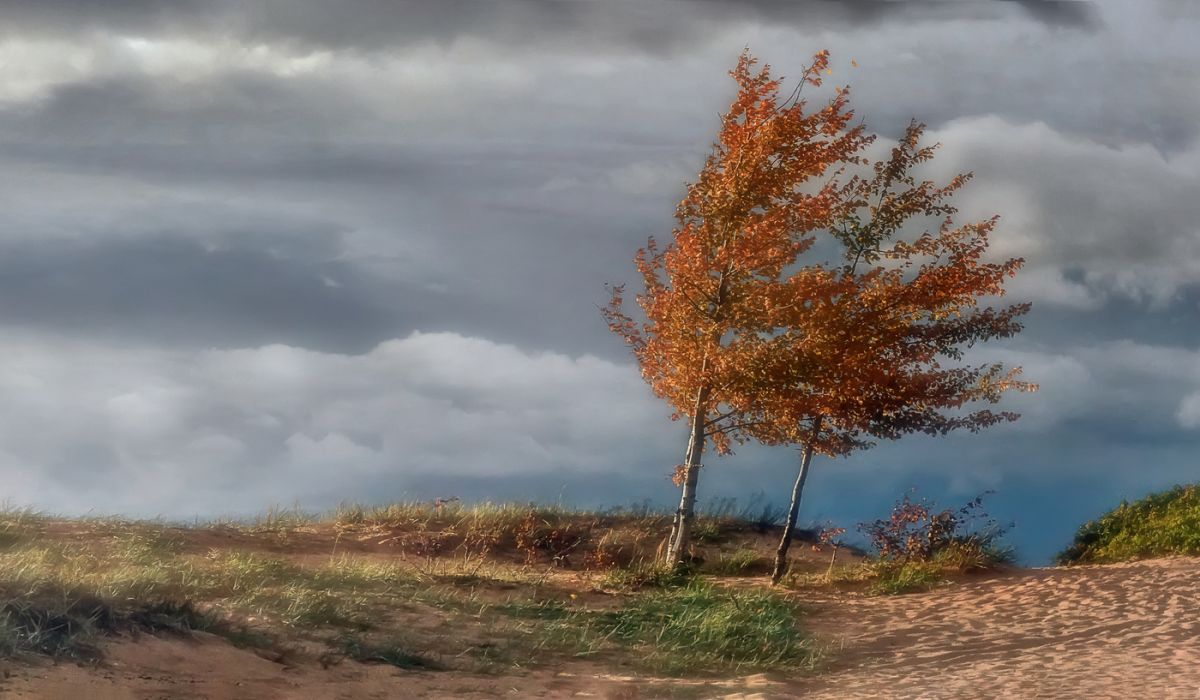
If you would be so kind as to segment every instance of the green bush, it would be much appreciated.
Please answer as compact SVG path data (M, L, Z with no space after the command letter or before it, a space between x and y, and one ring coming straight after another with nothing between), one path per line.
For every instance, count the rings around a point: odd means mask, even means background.
M1152 494L1131 504L1124 502L1098 519L1084 523L1077 532L1071 545L1056 557L1059 564L1114 562L1173 555L1200 555L1200 485L1187 485Z

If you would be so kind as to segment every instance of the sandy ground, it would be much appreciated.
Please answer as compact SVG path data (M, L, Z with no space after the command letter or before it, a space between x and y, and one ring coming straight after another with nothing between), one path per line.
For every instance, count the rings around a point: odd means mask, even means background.
M169 699L306 700L365 698L661 698L1092 698L1200 698L1200 559L1173 559L1111 566L1016 571L993 579L970 580L925 593L883 598L841 594L803 594L803 601L813 609L807 625L833 648L833 662L822 674L804 679L762 675L701 684L605 676L602 668L577 663L562 671L543 670L508 676L474 676L457 673L407 672L388 667L344 663L325 670L316 665L291 668L204 636L192 641L145 638L111 645L106 666L91 669L70 664L8 667L0 681L0 699L165 700Z
M639 700L646 698L739 698L779 684L762 675L718 681L687 682L676 679L655 679L608 675L598 666L574 663L569 671L539 670L517 675L494 676L446 672L403 671L387 666L347 662L324 670L319 665L288 667L232 647L223 640L204 634L193 640L143 638L136 643L119 642L106 647L107 663L98 669L71 664L46 665L38 668L11 666L0 680L0 698L7 700L357 700L406 700L410 698L601 698L613 700ZM778 697L793 697L790 692Z
M832 671L802 686L804 698L1200 698L1200 559L1169 559L1118 565L1018 571L998 579L968 582L925 594L843 601L812 617L811 626L843 650Z

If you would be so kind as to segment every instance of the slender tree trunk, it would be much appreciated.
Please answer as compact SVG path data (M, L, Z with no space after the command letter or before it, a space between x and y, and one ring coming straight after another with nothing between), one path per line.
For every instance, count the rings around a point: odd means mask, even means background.
M668 546L668 552L659 552L660 556L666 554L669 558L669 553L676 539L679 529L681 518L680 513L680 509L677 509L674 514L672 522L672 528L667 542ZM683 463L684 467L691 463L691 457L694 441L689 434L688 445Z
M705 423L707 415L707 400L710 393L710 387L702 387L697 394L696 408L691 418L690 426L689 447L687 452L680 504L675 516L672 537L668 550L668 561L673 566L682 566L685 562L695 516L695 507L697 484L705 444Z
M804 487L808 474L815 443L821 426L821 420L819 416L815 421L811 438L803 447L799 472L792 491L790 506L779 545L777 549L771 581L773 585L778 583L786 572L788 564L787 557L798 516L800 504Z

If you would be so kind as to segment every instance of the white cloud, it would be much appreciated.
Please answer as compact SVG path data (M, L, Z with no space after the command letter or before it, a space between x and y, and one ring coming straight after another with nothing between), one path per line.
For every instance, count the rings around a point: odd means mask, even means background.
M1078 136L1066 135L1040 122L1019 124L991 116L957 120L929 133L929 140L944 144L932 170L944 178L955 172L973 171L977 177L958 196L961 221L1001 214L1001 225L994 236L993 255L1025 257L1027 266L1010 285L1013 291L1026 298L1076 309L1099 309L1109 297L1122 297L1161 308L1172 302L1183 288L1200 284L1200 200L1194 194L1200 187L1200 144L1169 158L1145 143L1112 147ZM1077 279L1067 279L1065 270L1078 270Z
M0 336L7 358L0 371L0 472L9 499L48 508L184 515L253 509L296 500L327 505L342 499L401 497L407 484L429 475L463 481L543 474L552 479L611 475L614 481L639 471L665 475L680 446L680 427L667 422L667 407L652 397L633 367L588 356L530 352L508 345L449 333L421 334L388 341L363 354L324 353L288 346L182 352L73 341L8 331ZM1052 434L1067 421L1126 416L1131 428L1174 412L1183 427L1200 427L1200 352L1122 342L1057 351L994 347L975 351L969 360L1021 365L1042 391L1006 399L1002 407L1025 414L1014 427L971 439L971 448L992 449L1015 430L1025 434ZM750 449L722 463L722 480L769 463L790 464L785 452ZM1021 471L1021 464L1003 464L998 471ZM374 491L380 483L389 484L389 493Z
M387 342L360 356L322 353L281 345L247 349L180 352L108 346L7 333L2 339L7 361L0 369L0 445L0 470L7 482L6 497L51 508L116 510L186 514L239 508L252 509L297 498L360 498L367 479L392 480L397 498L410 477L426 474L467 479L521 474L619 474L651 464L665 473L677 448L664 406L652 397L633 368L590 357L526 352L514 347L452 334L418 334Z
M217 38L156 37L90 33L68 39L9 36L0 41L0 62L6 69L0 79L0 104L36 101L58 86L80 81L94 81L134 75L191 82L237 71L244 71L289 78L320 73L331 64L332 52L317 50L297 50L284 44L247 43Z
M1009 367L1022 367L1023 379L1038 384L1038 389L1035 393L1011 394L1005 399L1002 408L1020 413L1022 418L1013 427L1022 432L1044 433L1057 428L1062 421L1086 413L1097 390L1097 385L1091 368L1068 350L1063 352L1020 350L1005 348L981 348L967 358L970 363L1000 362Z
M1006 292L1013 300L1032 300L1057 306L1086 311L1093 311L1102 307L1106 300L1102 292L1082 283L1068 280L1061 270L1051 267L1039 266L1035 263L1025 267L1017 276L1006 283ZM1020 252L1013 252L1012 257L1020 257ZM996 251L1000 255L1010 255Z
M1155 345L1127 340L1052 349L1038 349L1003 347L982 347L969 352L968 362L998 362L1023 368L1024 378L1040 385L1036 393L1011 395L1004 400L1003 407L1021 413L1022 417L1010 430L1054 435L1069 420L1114 424L1131 432L1169 430L1172 420L1186 428L1200 427L1200 349ZM1097 435L1092 438L1102 442L1112 437Z

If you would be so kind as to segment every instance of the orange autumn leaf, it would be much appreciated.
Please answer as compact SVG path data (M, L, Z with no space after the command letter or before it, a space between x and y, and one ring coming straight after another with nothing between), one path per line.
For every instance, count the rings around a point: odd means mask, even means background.
M652 237L634 258L644 287L636 299L641 319L626 311L623 287L614 288L604 314L611 329L630 344L643 376L655 393L688 420L690 434L682 474L683 491L671 556L678 557L686 547L702 455L709 441L718 453L728 452L734 442L744 439L742 415L733 407L752 405L763 384L776 378L754 375L756 363L769 367L760 357L764 337L777 332L776 317L783 306L807 304L822 285L796 285L784 274L813 244L817 233L829 227L839 207L838 169L859 161L858 154L870 141L848 107L849 91L838 91L824 103L811 109L801 94L805 86L821 87L821 72L828 69L829 53L822 50L802 73L799 87L786 96L780 93L781 83L744 51L731 75L739 86L736 97L722 118L719 134L701 171L678 206L671 241L663 247Z
M1016 418L1014 413L970 409L975 402L995 403L1005 391L1036 388L1019 380L1019 369L961 365L963 347L1016 333L1028 305L991 308L982 302L1003 295L1003 281L1015 274L1024 261L987 262L984 257L995 219L955 226L949 198L971 178L962 174L941 185L917 179L912 170L931 159L937 146L920 145L924 126L913 122L887 159L870 163L861 155L874 138L853 122L848 89L839 88L824 104L811 107L802 95L805 86L822 87L821 73L829 71L829 53L822 50L802 73L799 86L783 97L780 84L745 51L731 74L739 87L703 168L678 206L670 243L662 247L653 237L635 258L643 289L636 297L639 318L625 308L625 289L616 286L604 314L610 328L630 345L645 381L690 427L684 462L673 476L682 489L669 555L678 564L686 553L703 454L710 444L718 454L749 438L768 444L803 444L807 453L842 454L912 432L940 434L963 428L973 431ZM842 262L807 255L820 236L840 247ZM922 231L922 219L937 225Z
M769 444L811 443L818 453L835 455L914 432L939 435L960 429L974 431L1018 418L1014 413L970 408L976 403L995 404L1007 390L1032 391L1037 386L1020 380L1020 369L993 364L966 366L959 363L967 346L1016 334L1030 305L985 306L983 301L1004 295L1004 282L1020 269L1023 259L988 262L983 258L997 218L955 226L950 198L970 180L970 174L957 175L943 185L916 179L911 170L932 159L938 146L919 143L925 126L913 121L887 159L873 163L867 173L850 178L839 190L829 234L839 242L844 258L840 267L821 263L798 266L788 281L797 286L823 285L823 291L805 306L775 304L775 333L756 359L760 375L772 377L768 384L744 378L762 391L737 393L749 435ZM916 225L924 220L937 224L931 231Z

